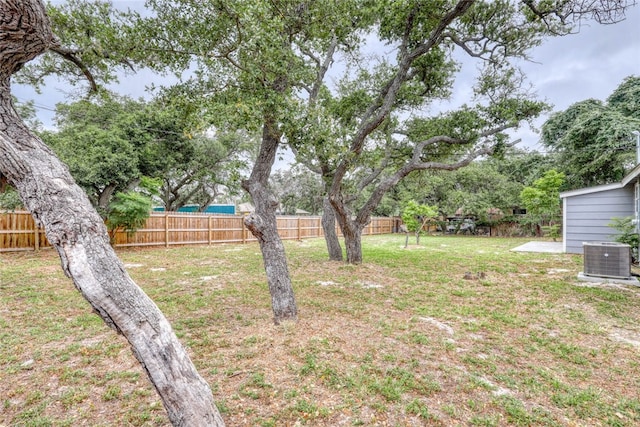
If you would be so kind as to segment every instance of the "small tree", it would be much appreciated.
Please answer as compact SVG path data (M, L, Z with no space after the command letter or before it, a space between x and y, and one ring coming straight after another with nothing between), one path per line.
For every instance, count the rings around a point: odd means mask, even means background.
M138 229L144 226L153 206L153 196L159 195L159 188L161 184L161 180L142 177L137 190L132 190L117 193L109 206L106 222L109 232L110 238L113 243L117 230L122 229L129 233L133 233Z
M414 200L410 200L402 213L402 219L407 229L407 234L405 244L405 249L408 245L409 236L408 231L414 232L416 236L416 244L419 244L419 238L424 226L431 220L436 218L438 214L438 208L435 206L431 206L424 204L419 204Z
M527 209L527 214L537 226L537 228L548 227L552 230L554 223L559 219L560 213L559 189L564 182L565 175L552 169L545 173L542 177L535 181L532 186L524 188L520 194L520 198L524 207Z

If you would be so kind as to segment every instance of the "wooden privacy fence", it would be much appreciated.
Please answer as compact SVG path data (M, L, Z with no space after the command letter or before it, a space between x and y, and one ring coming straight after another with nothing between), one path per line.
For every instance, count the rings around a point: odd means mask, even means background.
M167 213L152 213L146 222L145 226L134 233L116 232L113 243L115 247L131 247L185 245L196 245L226 243L244 243L257 241L245 226L242 216L181 213L169 212ZM9 213L0 213L0 252L37 250L41 248L50 247L43 230L37 228L29 212L11 212ZM306 238L320 237L324 235L321 224L321 217L315 216L278 216L277 221L279 235L284 240L298 240ZM396 218L374 217L362 232L366 235L390 233L394 231Z

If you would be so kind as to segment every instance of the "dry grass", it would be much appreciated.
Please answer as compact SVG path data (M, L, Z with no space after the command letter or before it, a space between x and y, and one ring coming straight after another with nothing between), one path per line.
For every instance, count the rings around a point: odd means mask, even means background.
M562 254L534 254L509 252L523 240L453 237L424 237L421 245L403 249L404 235L367 237L364 241L365 265L353 266L325 261L324 241L285 242L300 312L300 322L274 327L258 246L253 244L119 251L132 276L161 307L211 387L228 426L349 426L356 425L379 426L528 426L640 426L640 287L585 286L576 281L582 257ZM38 254L0 254L0 426L168 425L163 408L124 340L107 329L60 271L55 253L46 250Z

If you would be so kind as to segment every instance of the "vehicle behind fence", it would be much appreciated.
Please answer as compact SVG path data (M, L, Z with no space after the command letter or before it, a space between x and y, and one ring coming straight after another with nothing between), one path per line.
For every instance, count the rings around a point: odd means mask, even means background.
M193 245L228 243L248 243L256 240L244 224L242 216L163 212L151 214L144 227L133 233L118 230L113 237L112 242L114 247L137 247L152 246ZM50 247L43 229L37 228L30 213L21 211L0 213L0 252L19 251L31 251ZM296 240L324 236L320 216L278 216L277 221L279 235L284 240ZM363 231L365 235L393 233L396 218L374 217Z

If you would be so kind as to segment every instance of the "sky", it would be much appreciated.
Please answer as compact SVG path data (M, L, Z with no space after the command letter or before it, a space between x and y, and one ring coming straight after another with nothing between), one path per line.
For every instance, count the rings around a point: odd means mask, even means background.
M591 98L605 100L622 82L624 78L632 75L640 76L640 6L636 6L629 10L625 21L612 25L602 25L593 23L583 26L578 34L550 39L532 52L532 63L523 64L523 68L539 97L553 105L555 111L562 111L576 102ZM518 135L526 145L542 150L538 144L538 133L523 132ZM547 115L537 121L538 126L542 124Z
M591 98L605 100L628 75L640 76L640 6L635 6L629 10L625 21L612 25L602 25L595 23L584 24L578 34L548 39L540 46L531 51L531 61L521 64L538 98L552 104L554 111L561 111L576 102ZM53 110L56 103L70 100L64 96L70 91L63 81L51 80L43 90L42 94L36 94L31 87L17 86L13 87L13 94L21 101L34 100L38 115L45 127L52 127ZM143 71L138 74L123 79L117 88L118 92L135 97L145 96L145 86L153 77L150 72ZM459 105L470 100L472 81L463 74L456 84L451 100L451 105ZM538 143L539 137L537 132L525 128L512 133L512 137L522 139L519 147L542 151L543 149ZM537 127L541 126L549 115L543 115L535 123ZM136 4L139 8L144 2L115 2L115 4Z

